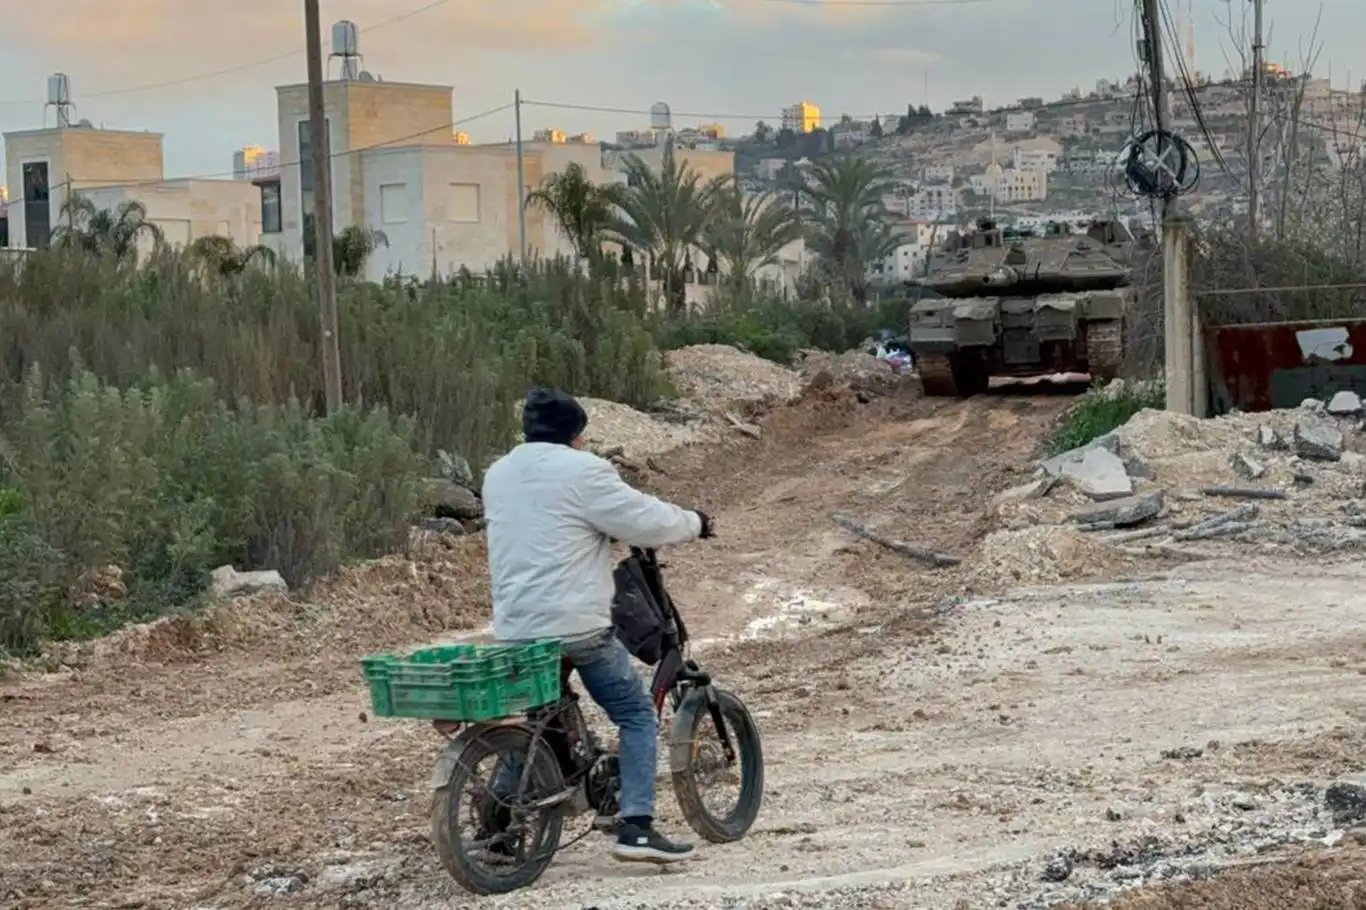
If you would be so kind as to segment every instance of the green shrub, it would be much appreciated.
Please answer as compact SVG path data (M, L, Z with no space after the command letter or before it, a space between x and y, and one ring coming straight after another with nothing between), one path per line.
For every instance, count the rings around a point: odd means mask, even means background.
M1165 390L1161 383L1123 383L1091 389L1077 399L1052 428L1046 442L1046 448L1051 456L1085 445L1119 428L1140 411L1146 409L1163 409L1165 405Z
M736 345L762 357L788 366L799 349L810 348L841 352L855 347L884 328L900 333L905 331L910 301L899 298L871 306L855 302L787 301L779 299L743 296L721 299L717 304L698 314L681 317L662 326L658 336L660 347L667 350L694 344L709 343Z
M9 510L0 562L15 586L0 593L0 625L7 648L30 647L40 634L64 636L88 634L190 602L204 589L210 572L218 565L277 569L293 585L302 585L348 560L388 553L402 543L420 502L429 463L414 449L412 421L392 419L384 409L314 418L296 399L281 405L226 404L212 383L183 372L166 379L154 374L132 388L119 390L82 371L63 382L50 382L34 367L17 395L0 412L0 449L4 454L0 485L19 492L20 509ZM86 571L107 565L122 567L128 597L96 616L75 614L59 598L41 597L34 592L66 590Z
M531 383L551 383L580 394L646 407L670 391L654 341L655 321L639 286L577 273L566 261L548 261L523 272L505 263L486 280L467 276L436 283L394 280L381 285L343 280L339 293L340 338L346 401L365 408L377 406L414 418L421 447L460 452L477 465L506 448L516 434L514 405ZM310 413L323 410L320 321L308 280L294 268L250 269L229 279L204 280L189 257L160 253L139 269L67 251L33 253L21 264L0 265L0 389L19 385L27 368L36 364L59 381L84 368L102 381L127 389L155 370L167 376L186 368L213 381L223 400L282 405L295 396Z

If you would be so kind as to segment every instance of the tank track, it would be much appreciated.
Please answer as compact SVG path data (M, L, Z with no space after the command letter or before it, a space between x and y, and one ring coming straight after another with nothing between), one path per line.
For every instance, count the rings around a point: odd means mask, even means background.
M1118 377L1123 363L1123 329L1121 320L1107 320L1088 323L1086 348L1088 371L1094 380L1108 381Z
M915 365L919 375L923 393L932 397L959 397L959 390L948 354L934 354L922 354L916 357Z

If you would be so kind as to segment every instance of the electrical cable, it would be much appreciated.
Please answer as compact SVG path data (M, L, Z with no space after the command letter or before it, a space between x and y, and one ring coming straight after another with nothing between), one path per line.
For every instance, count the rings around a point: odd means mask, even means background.
M1230 169L1219 148L1219 144L1207 126L1194 85L1194 80L1180 47L1180 37L1167 0L1158 0L1160 16L1165 26L1166 35L1171 41L1173 57L1176 61L1183 88L1195 119L1206 142L1212 151L1217 162L1225 174L1230 173Z
M88 93L82 96L88 98L100 98L160 89L236 73L303 55L306 51L302 49L296 49L269 57L202 73L150 83ZM451 0L432 0L427 4L366 27L366 33L382 29L444 5ZM22 105L39 104L33 99L0 100L0 107Z

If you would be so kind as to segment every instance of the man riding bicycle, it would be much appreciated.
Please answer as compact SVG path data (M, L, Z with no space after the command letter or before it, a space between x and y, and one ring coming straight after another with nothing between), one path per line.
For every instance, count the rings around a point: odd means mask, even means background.
M483 486L493 603L493 633L501 641L559 639L588 693L620 731L621 810L613 856L622 861L670 863L688 858L694 847L669 841L653 825L657 735L656 710L625 646L616 637L610 617L614 591L612 542L650 548L712 536L711 522L703 512L685 510L641 492L624 483L612 464L585 450L586 413L574 398L557 390L537 389L527 395L522 416L525 441L489 467Z

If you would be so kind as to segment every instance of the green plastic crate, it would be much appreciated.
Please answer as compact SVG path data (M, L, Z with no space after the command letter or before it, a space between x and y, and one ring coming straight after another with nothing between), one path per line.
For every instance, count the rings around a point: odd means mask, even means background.
M362 669L370 689L373 712L378 717L402 717L473 722L509 717L558 700L561 693L561 644L554 640L511 644L459 644L418 649L404 657L385 653L362 658Z

